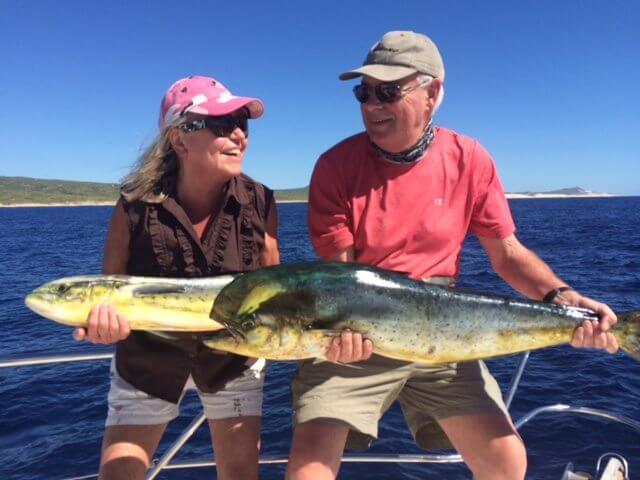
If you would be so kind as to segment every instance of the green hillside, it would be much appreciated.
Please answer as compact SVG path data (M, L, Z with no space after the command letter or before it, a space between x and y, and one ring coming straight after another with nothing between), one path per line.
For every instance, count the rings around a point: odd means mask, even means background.
M118 197L118 184L36 179L24 177L0 177L0 205L31 204L51 204L96 203L115 202ZM308 197L308 187L300 188L275 190L275 197L278 202L306 202ZM585 196L595 193L578 187L574 187L539 193L552 194L561 194L569 196ZM520 194L534 196L537 192L523 192Z
M118 184L83 182L60 180L46 180L23 177L0 177L0 205L29 204L94 203L115 202L118 197ZM277 201L300 201L305 202L307 198L307 188L276 190L275 195Z
M0 204L8 205L26 203L36 203L40 204L57 203L96 202L104 202L115 201L118 197L118 185L114 184L57 180L44 180L22 177L0 177Z
M588 191L580 187L571 187L569 188L565 188L561 189L542 192L533 192L529 191L521 192L513 192L516 193L526 195L534 195L542 193L544 194L551 195L556 194L560 195L583 196L590 195L597 192Z
M308 198L308 187L303 187L305 188L287 189L275 190L275 197L277 201L302 202L306 202Z

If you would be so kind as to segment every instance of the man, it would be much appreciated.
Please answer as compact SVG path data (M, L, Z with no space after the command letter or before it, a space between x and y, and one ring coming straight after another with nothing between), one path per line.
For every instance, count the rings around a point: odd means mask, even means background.
M436 46L426 36L412 32L389 32L372 47L362 67L339 76L343 80L361 77L362 82L353 89L361 108L365 132L346 139L319 157L310 185L309 221L312 244L322 259L368 264L404 273L412 278L452 285L458 273L460 252L466 234L474 233L486 251L494 270L511 286L529 298L590 308L599 314L599 322L584 322L575 332L571 345L578 347L594 347L614 352L618 349L614 336L606 331L618 320L609 308L570 289L549 267L516 239L513 220L491 157L478 142L431 123L443 96L444 66ZM345 444L367 446L367 440L377 435L377 421L397 397L417 444L427 448L455 447L477 479L523 479L526 471L525 448L508 415L497 384L481 361L431 367L372 356L372 344L357 333L345 332L330 348L328 359L343 363L360 361L359 368L327 362L303 362L292 385L295 428L287 479L335 479Z

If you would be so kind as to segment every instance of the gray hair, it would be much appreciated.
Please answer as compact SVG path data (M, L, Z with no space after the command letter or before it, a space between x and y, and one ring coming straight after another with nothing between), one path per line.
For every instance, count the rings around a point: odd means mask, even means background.
M444 97L444 83L442 82L439 89L432 113L433 117L441 105ZM423 86L427 86L433 81L434 77L426 74L419 74L416 78L419 83Z
M163 181L171 176L177 175L179 165L177 155L170 144L169 133L173 127L187 123L188 119L184 117L161 129L158 135L139 157L131 172L123 180L120 187L120 194L128 201L143 199L150 203L160 203L167 197L168 192L163 191Z

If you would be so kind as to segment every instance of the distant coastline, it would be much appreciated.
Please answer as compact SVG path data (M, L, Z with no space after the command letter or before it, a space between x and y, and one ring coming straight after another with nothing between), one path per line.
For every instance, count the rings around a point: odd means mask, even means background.
M119 195L119 185L114 183L104 183L38 179L23 177L0 177L0 207L53 207L76 206L114 206ZM506 192L507 199L550 199L573 198L602 198L624 196L610 193L595 192L578 187L572 187L543 192ZM277 203L306 203L308 196L308 186L300 188L282 189L274 190L275 199Z
M580 194L566 194L544 193L505 193L506 199L558 199L581 198L606 198L623 197L623 195L604 193ZM93 206L114 206L116 201L82 201L84 202L52 203L30 203L30 202L10 204L4 204L0 203L0 208L16 208L39 207L70 207ZM301 203L307 203L307 199L289 199L285 200L276 200L276 204Z
M602 193L576 194L547 193L506 193L505 195L507 199L533 199L556 198L597 198L620 197L625 195Z

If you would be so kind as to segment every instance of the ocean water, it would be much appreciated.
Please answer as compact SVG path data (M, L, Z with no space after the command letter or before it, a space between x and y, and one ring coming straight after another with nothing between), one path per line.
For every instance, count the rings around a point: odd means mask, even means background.
M0 370L0 479L61 479L96 473L105 414L108 385L108 361L47 366L20 367ZM0 323L0 359L110 350L71 340L71 330L38 317L24 306L23 298L31 289L49 280L65 276L100 273L101 249L111 208L105 207L50 208L0 209ZM617 311L640 310L640 197L599 199L515 200L510 202L521 241L549 263L560 276L581 292L610 304ZM511 409L515 420L537 407L559 403L603 409L640 421L640 364L621 353L612 356L597 352L560 347L533 352ZM528 449L529 471L527 479L558 479L569 460L579 469L593 471L598 455L614 450L629 459L632 477L640 471L640 434L628 427L599 419L573 414L545 414L524 425L521 432ZM266 381L262 442L264 455L287 455L291 436L289 381L296 365L286 362L270 364ZM464 465L344 464L339 478L396 479L471 478ZM284 262L315 259L307 238L305 204L279 204L281 254ZM476 240L469 237L464 248L460 285L477 291L514 294L492 271ZM423 453L413 443L396 405L382 418L379 439L369 451L373 453ZM170 424L157 452L159 458L199 411L198 397L190 392L183 401L180 417ZM209 431L203 426L182 450L176 460L211 458ZM489 362L490 368L505 390L520 357L510 357ZM160 478L216 478L211 468L189 471L175 471L164 474ZM261 466L261 478L275 479L283 477L284 466Z

